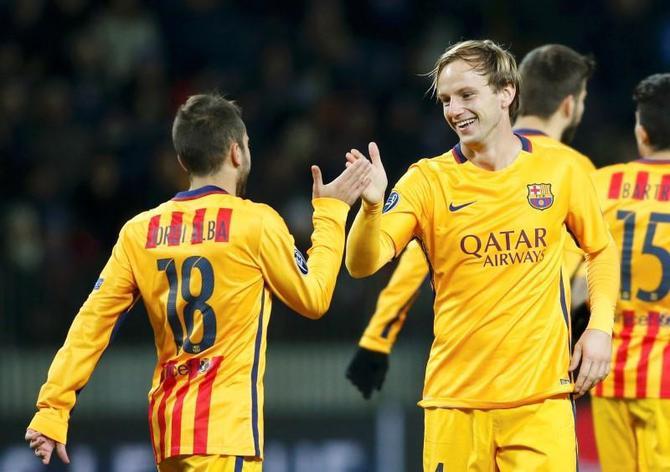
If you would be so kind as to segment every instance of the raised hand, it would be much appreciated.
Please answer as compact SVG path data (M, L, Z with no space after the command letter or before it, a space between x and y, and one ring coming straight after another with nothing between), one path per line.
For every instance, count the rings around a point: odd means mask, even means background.
M574 350L572 361L570 365L570 371L574 371L581 362L578 377L575 383L575 391L577 398L583 395L599 382L606 378L610 371L611 355L611 336L603 331L596 329L586 329L576 344Z
M370 183L370 174L372 170L372 166L365 158L347 167L340 175L328 184L324 185L321 172L319 167L314 165L311 168L313 179L313 198L326 197L335 198L351 205L358 199L363 191Z
M387 177L382 163L378 146L374 142L370 142L368 148L372 170L370 174L370 184L364 190L362 194L363 199L368 203L373 204L379 203L383 201L388 183ZM367 161L367 159L361 152L353 148L350 152L346 153L347 165L352 165L358 161L363 160Z
M58 456L64 464L69 464L70 461L66 451L65 445L54 440L32 429L27 429L25 436L25 440L29 442L29 446L33 449L36 456L41 460L44 465L49 464L53 450L55 448Z

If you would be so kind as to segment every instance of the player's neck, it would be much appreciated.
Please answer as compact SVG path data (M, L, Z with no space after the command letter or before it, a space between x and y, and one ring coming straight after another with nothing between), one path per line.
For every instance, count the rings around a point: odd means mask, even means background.
M562 135L565 127L563 126L555 120L550 119L546 120L536 116L528 115L524 116L519 116L515 122L514 127L516 129L534 129L542 132L552 138L560 141Z
M651 151L647 153L642 155L643 158L647 160L670 160L670 149L665 149L667 150L655 151Z
M492 130L485 140L479 143L470 143L472 144L461 143L461 150L471 163L486 170L495 171L501 170L512 164L516 159L522 149L520 141L512 131L511 125L507 124L507 126L501 126Z
M236 175L222 171L215 174L204 176L191 176L189 191L207 186L215 186L221 188L230 194L236 197L237 183Z

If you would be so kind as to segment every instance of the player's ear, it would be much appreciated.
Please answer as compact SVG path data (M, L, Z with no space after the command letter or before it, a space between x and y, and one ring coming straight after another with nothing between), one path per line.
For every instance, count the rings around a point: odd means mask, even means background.
M232 165L236 168L242 164L242 152L238 143L234 139L230 148L229 153Z
M634 130L636 140L638 145L643 145L646 147L650 147L649 136L645 128L637 120Z
M575 101L574 97L571 93L563 99L559 107L560 112L563 117L568 119L572 119L574 111L575 105Z
M501 104L502 108L507 109L511 106L518 91L515 86L511 82L502 87L499 92L501 99Z
M183 162L181 156L177 155L177 159L180 166L184 171L188 173L188 169L187 168Z

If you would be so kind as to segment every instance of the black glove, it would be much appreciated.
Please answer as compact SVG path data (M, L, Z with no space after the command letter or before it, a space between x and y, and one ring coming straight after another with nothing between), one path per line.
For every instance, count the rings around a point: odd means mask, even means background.
M372 393L373 389L381 390L388 368L388 354L374 351L359 347L348 367L346 372L346 376L351 382L362 394L365 399L369 399Z

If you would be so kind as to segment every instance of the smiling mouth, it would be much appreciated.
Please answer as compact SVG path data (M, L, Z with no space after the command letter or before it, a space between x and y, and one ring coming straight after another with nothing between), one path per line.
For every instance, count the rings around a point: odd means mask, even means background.
M475 123L476 119L477 118L470 118L472 119L463 120L455 123L456 128L460 130L464 130L467 128L471 125Z

